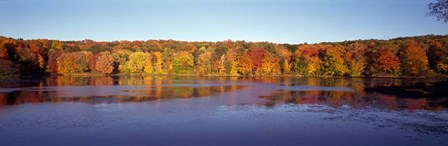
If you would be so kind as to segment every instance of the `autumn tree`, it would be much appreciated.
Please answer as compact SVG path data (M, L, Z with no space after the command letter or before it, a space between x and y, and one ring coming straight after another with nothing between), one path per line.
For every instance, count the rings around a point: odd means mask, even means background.
M283 70L283 74L285 74L286 75L291 73L291 66L288 60L285 59L283 62L283 67L282 65Z
M9 57L6 46L7 45L7 41L9 41L5 38L0 37L0 59L9 59Z
M261 75L262 73L262 64L265 57L267 53L265 49L261 48L254 48L256 49L252 49L249 53L250 54L253 66L253 68L255 75Z
M16 64L13 62L9 60L4 59L0 59L0 78L13 76L15 75L17 75L21 72L19 72L22 67L20 65Z
M155 73L154 66L155 63L153 58L154 58L153 54L151 53L146 53L147 55L147 61L145 62L144 69L144 73L150 74L154 74Z
M136 73L167 74L176 73L210 75L266 75L289 74L312 76L318 75L383 76L407 76L444 74L448 73L448 36L427 35L429 36L410 37L387 40L363 40L332 43L304 44L278 44L267 42L257 42L233 41L229 40L218 42L191 42L168 40L129 41L96 42L92 40L72 41L44 40L46 39L28 40L0 37L0 57L7 68L16 67L20 69L17 73L27 75L46 72L63 74L91 72L108 73ZM112 67L110 62L112 57Z
M147 49L148 53L150 51L163 51L162 48L162 47L158 41L156 40L148 40L147 42L146 40L146 45L145 45Z
M163 64L163 54L160 52L155 52L151 55L153 55L153 59L152 60L154 68L154 73L159 74L163 74L163 68L162 70Z
M276 75L280 74L280 66L276 57L274 57L271 53L267 52L262 60L261 67L262 75Z
M371 51L372 56L370 56L371 61L370 63L369 70L371 70L372 74L372 75L379 76L398 76L400 73L400 60L397 55L397 50L398 52L397 46L393 44L383 44L378 47L380 48Z
M218 74L221 75L225 75L227 73L226 62L228 62L226 57L224 53L222 56L221 54L221 56L218 63Z
M162 66L165 74L171 74L173 70L173 63L172 65L173 59L175 54L173 50L168 48L165 48L163 53L162 54L162 59L163 61Z
M344 58L348 68L348 72L347 73L351 76L360 76L364 74L364 69L365 71L366 65L365 52L367 47L363 44L361 43L353 43L349 45L348 44L348 48L345 54Z
M307 45L300 45L294 54L294 59L293 70L299 75L307 75L305 76L312 75L316 75L318 74L320 62L319 57L319 50L317 46Z
M240 57L240 61L239 72L244 75L252 75L253 73L254 64L253 63L252 58L248 52L246 52Z
M182 51L184 52L177 53L173 59L172 66L173 64L173 72L176 73L184 73L191 74L193 70L194 64L194 59L192 55L188 52L186 51Z
M408 40L405 45L400 51L400 60L402 72L405 75L410 75L412 76L421 75L427 72L428 70L428 61L426 53L426 49L417 42L414 40Z
M322 73L322 75L336 75L338 76L345 75L348 71L347 67L345 66L344 59L342 55L345 55L345 50L341 46L337 45L333 46L325 46L320 52L320 56L321 60L320 64L320 70Z
M212 58L210 58L210 60L212 68L211 70L212 74L218 75L222 75L226 74L226 64L227 60L225 54L222 54L220 55L212 51L216 48L214 48L209 49L213 52L212 54Z
M9 40L4 46L6 49L8 55L8 59L19 64L23 67L21 71L20 71L22 75L26 75L42 73L45 69L46 64L44 59L42 55L46 55L41 52L41 46L37 44L34 44L30 46L27 41L21 40L16 41L12 40ZM29 48L32 47L34 48Z
M197 66L196 67L197 73L201 75L206 75L211 73L212 68L212 64L210 60L212 58L213 54L212 52L205 52L201 54L200 54L197 60L196 61Z
M71 53L62 53L57 59L57 73L61 74L70 73L75 73L75 68L74 66L76 65L74 61L75 59L73 54Z
M239 75L238 72L238 71L240 64L238 56L237 58L236 56L233 60L228 58L227 58L229 61L230 65L230 69L229 74L232 75Z
M82 51L84 52L75 52L70 54L72 54L74 59L73 62L76 64L72 67L75 68L75 72L78 73L82 73L88 70L88 56L86 55L91 55L91 53L90 52L86 52Z
M102 53L97 59L95 64L96 70L96 71L100 73L104 73L108 74L113 72L114 67L113 64L114 60L112 56L108 53Z
M93 55L89 55L88 67L91 72L100 72L96 70L96 63L98 59L99 56L101 56L101 54L97 54Z
M85 53L81 52L75 52L71 53L62 53L57 59L57 73L62 74L78 73L82 73L88 70L88 61L86 56Z
M284 45L275 44L277 45L274 45L274 50L276 52L272 54L278 59L279 64L281 64L281 69L283 74L289 74L291 71L291 67L290 63L292 54Z
M227 53L226 51L225 56L226 61L225 63L226 69L230 75L238 75L238 69L240 64L239 61L238 49L235 47L234 43L230 40L229 40L224 44L227 48Z
M48 57L47 66L47 72L52 73L57 73L57 58L62 55L62 51L60 51L50 50Z
M146 66L147 69L148 68L147 64L150 62L149 57L150 59L150 55L148 53L140 52L134 52L129 55L129 59L125 64L125 72L134 73L143 73Z
M427 52L428 58L428 63L430 67L439 73L444 73L444 74L448 73L448 41L445 42L441 41L437 41L433 40L435 41L431 41Z

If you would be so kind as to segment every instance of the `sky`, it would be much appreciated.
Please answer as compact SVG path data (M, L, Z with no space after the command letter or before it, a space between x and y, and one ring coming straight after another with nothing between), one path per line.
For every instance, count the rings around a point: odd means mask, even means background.
M278 43L290 43L294 44L303 43L334 42L339 41L365 39L387 39L399 37L433 34L443 35L448 33L448 24L426 15L429 11L426 4L437 0L163 0L26 0L0 0L0 36L28 39L36 39L40 38L64 40L79 40L90 39L98 41L129 40L170 39L188 41L221 41L229 39L251 41L266 41Z

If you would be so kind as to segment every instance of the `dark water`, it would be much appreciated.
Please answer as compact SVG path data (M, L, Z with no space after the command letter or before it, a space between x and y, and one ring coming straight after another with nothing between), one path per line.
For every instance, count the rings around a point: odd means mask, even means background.
M38 80L0 81L0 145L164 145L432 145L448 145L448 98L413 98L399 97L366 90L373 87L390 86L404 86L418 82L434 82L428 80L380 79L293 78L270 77L266 78L209 77L154 77L128 76L124 77L55 77Z

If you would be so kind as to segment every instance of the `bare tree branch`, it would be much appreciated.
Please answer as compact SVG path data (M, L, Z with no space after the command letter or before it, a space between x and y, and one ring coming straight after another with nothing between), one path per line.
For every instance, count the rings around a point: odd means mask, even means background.
M448 21L448 0L437 0L437 2L428 4L428 9L429 7L430 11L427 15L434 16L440 21L444 21L446 24Z

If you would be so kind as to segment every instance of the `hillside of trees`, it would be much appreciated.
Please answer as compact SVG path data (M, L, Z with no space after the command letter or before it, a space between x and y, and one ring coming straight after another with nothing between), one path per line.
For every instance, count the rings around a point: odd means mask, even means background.
M119 73L139 73L159 75L174 75L178 74L199 75L254 75L259 76L282 75L313 76L357 76L380 77L395 77L406 76L419 77L446 76L448 72L448 36L429 35L425 36L410 37L387 40L361 40L330 43L308 44L279 44L267 42L256 42L234 41L229 40L217 42L192 42L169 40L125 41L97 42L92 40L74 41L65 41L41 39L33 40L28 40L0 37L0 76L9 76L18 75L23 76L49 74L69 74L92 73L110 74Z

